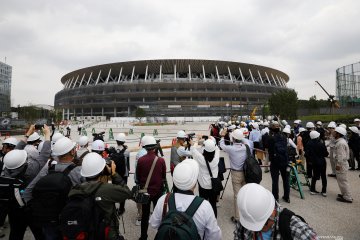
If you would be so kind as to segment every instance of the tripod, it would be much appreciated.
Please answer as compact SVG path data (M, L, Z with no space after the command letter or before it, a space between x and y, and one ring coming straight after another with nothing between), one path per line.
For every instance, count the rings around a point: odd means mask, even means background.
M231 169L229 169L229 171L228 175L226 179L226 182L221 195L220 199L222 199L227 185L230 175L231 171Z

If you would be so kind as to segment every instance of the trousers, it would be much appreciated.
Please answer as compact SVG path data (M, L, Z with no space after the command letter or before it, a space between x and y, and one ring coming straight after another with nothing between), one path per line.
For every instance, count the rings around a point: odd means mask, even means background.
M217 218L217 208L216 206L217 194L215 193L210 189L205 189L200 186L200 183L199 185L199 196L205 199L206 200L208 200L212 207L216 218Z
M245 185L246 184L245 179L244 173L241 171L236 171L232 170L231 172L232 182L234 197L234 201L235 219L238 220L239 220L239 212L237 204L237 195L241 187Z
M272 181L272 192L275 199L278 200L279 198L279 185L278 187L279 176L281 173L282 181L283 181L284 197L285 199L289 199L290 187L289 178L289 174L286 170L287 166L280 166L273 164L270 165L270 170Z

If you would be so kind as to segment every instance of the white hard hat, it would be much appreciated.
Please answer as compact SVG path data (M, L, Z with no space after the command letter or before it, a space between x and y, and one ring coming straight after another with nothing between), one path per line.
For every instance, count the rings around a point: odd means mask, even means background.
M290 125L286 125L285 128L287 128L291 129L291 126Z
M89 138L86 136L81 136L79 139L78 144L82 147L89 143Z
M101 140L94 140L96 141L92 142L92 146L91 147L93 151L104 151L105 149L105 143Z
M126 140L126 135L124 133L120 133L116 135L115 139L116 141L125 142Z
M75 147L76 143L71 141L69 138L65 137L63 137L56 141L56 142L54 145L53 150L52 152L54 156L61 156L71 151Z
M245 138L246 137L249 135L249 131L248 128L244 127L245 128L240 128L240 129L242 132Z
M300 120L296 120L295 119L294 124L300 124L302 122Z
M228 125L232 125L232 121L230 121L232 120L228 121Z
M275 200L271 192L266 189L260 185L255 183L250 183L243 186L240 190L237 195L237 205L239 210L240 220L241 225L247 229L256 232L261 230L271 215L275 207Z
M232 131L231 137L232 135L232 138L239 140L243 139L244 137L244 133L242 129L236 129L233 133Z
M320 135L320 133L316 131L311 131L310 134L309 133L311 139L315 139L319 137Z
M157 144L155 138L152 136L144 136L141 141L143 146L145 147L148 146L152 146Z
M28 142L32 142L40 139L40 135L36 132L35 132L29 136L27 140Z
M357 127L353 126L348 128L350 129L350 130L355 133L359 134L359 131Z
M254 129L259 129L259 127L258 123L253 123L252 126Z
M2 144L7 144L16 146L18 144L18 140L17 139L13 137L8 137L10 138L7 138L4 140Z
M214 152L216 150L216 146L214 141L210 139L207 139L204 143L204 150L208 152Z
M195 160L191 159L185 159L176 166L173 173L173 181L176 187L181 190L186 191L186 190L190 190L196 185L198 177L199 171L199 166L197 162Z
M332 121L328 124L328 128L336 128L336 123Z
M20 150L16 149L9 152L5 155L3 160L4 162L4 166L8 169L15 169L20 167L26 162L27 158L27 152L24 150Z
M268 116L267 119L269 121L271 121L273 119L272 116Z
M60 139L64 137L64 135L58 132L56 132L52 137L51 143L54 144Z
M283 120L281 121L282 125L288 125L287 121L285 120Z
M236 126L235 125L231 125L226 129L231 130L232 130L236 128Z
M181 132L180 130L177 134L177 138L186 138L187 136L185 132L181 130Z
M346 125L344 124L340 124L339 127L341 127L345 129L346 129Z
M322 122L320 121L318 121L317 120L316 125L318 125L322 126Z
M355 117L354 122L360 122L360 119L356 118Z
M306 128L315 128L315 126L313 122L307 122L306 124Z
M345 136L346 136L346 129L342 127L336 127L335 130L335 132L337 132L342 135Z
M264 135L267 133L269 133L269 129L267 128L265 128L261 130L261 134Z
M302 127L299 128L299 133L306 131L306 129Z
M266 123L265 121L263 125L265 126L269 126L269 122L266 121Z
M44 141L41 141L38 146L37 148L39 153L40 153L43 147Z
M105 160L98 154L93 152L91 153L86 154L82 162L82 165L80 173L82 177L93 177L97 175L102 172L106 164Z
M291 129L289 128L284 128L282 132L289 134L291 133Z

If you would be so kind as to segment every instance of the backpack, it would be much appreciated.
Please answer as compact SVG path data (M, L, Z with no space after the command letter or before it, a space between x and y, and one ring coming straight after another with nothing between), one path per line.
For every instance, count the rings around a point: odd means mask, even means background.
M274 151L274 155L275 161L271 163L274 164L275 164L279 166L286 166L288 163L288 156L287 139L286 137L281 135L277 135L276 137L275 135Z
M59 214L66 203L68 194L73 185L68 175L72 169L73 169L77 166L73 164L68 166L65 170L61 172L55 171L55 165L50 165L49 169L48 174L40 179L35 185L32 192L33 199L31 200L30 204L32 211L33 218L35 219L34 223L35 222L41 225L45 224L53 224L58 225L58 220Z
M244 163L243 168L245 178L245 182L248 183L255 183L259 184L261 182L262 178L262 171L260 166L258 162L251 153L249 146L246 143L245 145L246 147L247 157Z
M197 227L192 217L202 203L204 199L196 196L185 212L181 212L176 209L175 199L175 195L172 193L168 193L165 198L163 210L163 218L156 235L154 240L190 240L201 239L198 233ZM167 204L169 206L169 210L166 214Z
M121 150L117 149L111 152L109 156L110 159L113 160L116 166L116 171L119 175L123 177L125 175L126 171L126 165L127 167L126 158L124 153L126 149L127 148L125 148Z
M0 203L6 203L4 204L17 202L19 206L24 206L24 203L22 199L20 194L23 189L25 188L25 184L24 183L21 179L2 176L0 176Z
M103 240L108 239L109 229L110 231L110 225L106 224L104 211L98 206L96 202L97 200L95 194L102 184L100 181L93 192L87 195L74 195L69 198L68 201L62 210L60 214L59 219L60 230L64 239L71 240Z
M282 237L282 239L289 239L289 240L293 239L291 235L290 221L293 215L294 217L294 215L299 218L300 218L300 220L306 223L306 222L301 216L297 215L293 212L290 210L286 208L284 208L279 215L279 230Z

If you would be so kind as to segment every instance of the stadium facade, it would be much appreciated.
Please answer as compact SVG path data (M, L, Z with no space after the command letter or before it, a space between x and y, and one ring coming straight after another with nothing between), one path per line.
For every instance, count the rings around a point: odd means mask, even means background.
M256 107L261 107L273 93L285 88L289 78L287 74L272 68L251 64L227 61L184 59L165 59L161 60L148 60L121 62L88 67L71 72L60 78L64 88L55 95L55 108L62 111L64 119L69 119L73 117L88 116L123 117L133 116L137 108L143 108L146 112L146 116L158 117L165 116L220 116L235 113L243 115L248 114Z
M336 96L342 106L360 106L360 62L341 67L336 70Z
M11 87L12 77L12 67L6 63L0 62L0 113L6 112L10 112Z

